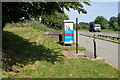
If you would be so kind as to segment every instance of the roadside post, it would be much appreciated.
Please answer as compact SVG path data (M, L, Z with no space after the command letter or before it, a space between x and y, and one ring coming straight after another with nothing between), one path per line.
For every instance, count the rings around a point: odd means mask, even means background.
M98 57L96 55L96 45L95 38L96 40L95 35L94 33L94 40L93 38L94 48L94 58Z
M76 54L78 54L78 18L76 18Z
M66 44L73 44L74 40L73 42L74 37L73 33L74 35L74 31L73 26L74 20L64 20L64 40L63 38L64 42L64 46Z
M40 15L39 22L41 23L42 18L41 17ZM39 23L39 33L40 31L40 26L41 26Z

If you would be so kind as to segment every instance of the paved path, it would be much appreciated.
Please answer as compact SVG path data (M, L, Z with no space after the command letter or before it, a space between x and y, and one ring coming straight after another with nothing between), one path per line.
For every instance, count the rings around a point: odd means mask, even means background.
M117 46L120 46L120 44L110 42L103 40L97 39L95 40L96 42L96 50L97 56L102 58L107 61L113 65L118 68L118 49L119 47ZM90 51L93 52L94 49L93 38L88 37L80 35L79 34L79 38L78 41L79 39L79 44ZM74 39L76 39L76 33L74 30ZM120 67L119 68L120 70Z

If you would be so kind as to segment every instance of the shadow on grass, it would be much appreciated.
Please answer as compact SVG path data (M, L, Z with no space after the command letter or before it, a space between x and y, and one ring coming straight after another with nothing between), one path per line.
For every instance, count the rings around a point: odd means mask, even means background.
M4 54L2 56L3 65L3 69L5 69L7 71L13 71L12 66L15 65L20 65L20 67L24 67L23 66L28 64L30 63L34 63L34 62L39 60L40 61L46 61L50 62L54 64L54 61L62 60L62 57L60 57L64 55L59 54L59 52L54 51L42 45L38 45L37 47L36 42L32 42L32 43L25 39L19 36L14 34L11 32L3 31L2 34L2 51Z
M63 42L58 42L60 41L56 42L57 43L62 46L63 46Z
M63 46L68 47L73 47L73 44L65 44L64 46L64 42L55 42L62 46L65 47Z

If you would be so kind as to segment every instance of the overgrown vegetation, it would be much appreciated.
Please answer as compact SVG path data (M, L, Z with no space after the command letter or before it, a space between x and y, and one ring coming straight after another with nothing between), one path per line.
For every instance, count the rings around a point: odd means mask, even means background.
M45 31L52 32L62 32L62 29L57 30L59 29L50 28L43 24L37 21L26 21L22 22L20 21L16 23L7 23L5 26L5 30L6 28L10 28L14 27L12 28L17 27L19 28L24 27L29 27L27 28L32 27L33 27L33 28L38 30L39 32L39 28L40 26L40 30L44 31L47 32Z
M56 31L54 30L59 31L63 29L63 20L67 20L70 18L64 13L60 13L56 11L57 12L48 15L44 15L40 16L42 17L42 22L39 22L38 17L39 19L39 16L35 18L32 18L32 19L28 21L28 20L16 22L8 23L4 26L6 27L10 26L8 27L29 27L29 26L33 27L37 29L39 29L39 25L40 26L42 30L47 31L49 31L49 29L55 29L52 31ZM45 25L47 26L44 26Z
M3 32L2 36L3 46L2 44L3 50L2 61L3 61L2 65L3 76L1 77L6 78L118 78L118 70L117 70L105 63L101 61L93 61L86 59L88 58L72 59L66 59L62 53L63 50L75 50L75 47L63 47L59 44L55 42L56 40L57 39L47 37L43 35L44 31L41 31L39 34L38 30L30 27L22 28L23 27L18 27L8 28L6 27ZM79 47L79 50L83 51L85 49L81 47Z

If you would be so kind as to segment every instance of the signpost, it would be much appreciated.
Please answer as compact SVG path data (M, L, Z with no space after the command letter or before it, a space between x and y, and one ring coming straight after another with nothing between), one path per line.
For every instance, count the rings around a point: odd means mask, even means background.
M72 20L64 20L64 44L73 44L74 43L73 38L74 37L73 34L74 33L73 29L73 25L74 21Z
M39 20L41 24L42 17L41 19L41 15L39 19ZM39 33L40 31L40 24L39 26Z
M78 54L78 18L76 18L76 54Z

